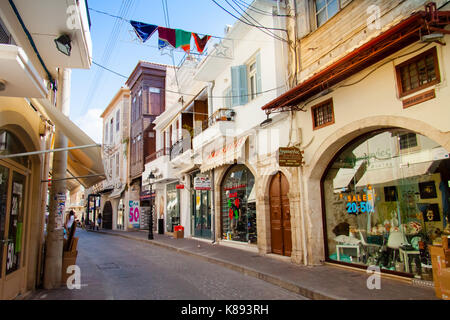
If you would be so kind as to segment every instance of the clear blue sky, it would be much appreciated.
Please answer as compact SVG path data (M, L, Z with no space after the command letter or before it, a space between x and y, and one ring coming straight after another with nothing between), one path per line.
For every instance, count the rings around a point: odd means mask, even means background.
M168 55L162 55L157 47L158 33L154 33L151 39L144 43L139 43L129 23L113 17L89 10L91 21L91 33L93 48L93 61L128 77L139 60L172 65L172 58ZM71 107L70 118L97 142L101 142L101 123L99 116L119 89L127 80L93 64L89 70L72 70L71 95ZM216 5L210 0L167 0L170 27L205 34L223 37L225 24L234 24L235 19ZM162 0L88 0L89 8L109 13L116 16L122 16L129 20L134 20L161 26L166 26ZM175 57L176 64L185 55L181 52L176 52ZM227 4L222 0L218 0L220 4L225 6ZM123 4L128 4L126 15Z

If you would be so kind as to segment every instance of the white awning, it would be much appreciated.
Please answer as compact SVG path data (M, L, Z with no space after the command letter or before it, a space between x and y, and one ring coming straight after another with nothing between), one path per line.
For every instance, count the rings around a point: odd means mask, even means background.
M204 152L200 169L202 173L210 170L219 166L226 164L232 164L236 160L242 159L245 155L245 142L247 141L248 135L239 138L235 138L234 141L225 145L221 148L219 148L210 152Z
M58 109L51 105L47 99L31 99L34 106L39 109L39 111L48 117L58 129L62 131L69 141L68 144L69 147L80 146L95 144L93 140ZM69 150L68 154L67 169L72 175L82 177L92 175L104 175L104 170L100 148L87 148L85 149L77 149ZM87 177L76 179L86 188L88 188L104 179L104 177L98 176L91 177Z

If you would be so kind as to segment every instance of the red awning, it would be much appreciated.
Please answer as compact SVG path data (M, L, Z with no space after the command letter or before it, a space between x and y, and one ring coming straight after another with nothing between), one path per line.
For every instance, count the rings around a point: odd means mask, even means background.
M450 11L437 11L434 3L431 3L426 6L426 11L421 11L414 14L345 56L290 90L263 106L262 109L269 113L273 110L282 108L295 106L309 98L323 91L376 63L398 51L419 40L421 36L432 33L434 31L438 32L449 33L449 31L441 29L450 23Z

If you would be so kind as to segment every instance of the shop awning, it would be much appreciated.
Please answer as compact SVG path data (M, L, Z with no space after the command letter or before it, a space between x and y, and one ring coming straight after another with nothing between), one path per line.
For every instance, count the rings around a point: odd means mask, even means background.
M81 177L77 179L85 188L88 188L104 179L104 171L100 147L95 148L75 149L68 151L67 169L74 177ZM62 131L69 141L68 144L69 147L82 146L95 144L95 142L66 116L60 111L50 104L50 102L46 99L31 99L34 106L39 109L40 112L48 117L58 129Z
M267 114L272 111L292 108L357 73L382 60L400 50L420 40L421 36L436 32L447 34L450 31L442 29L450 23L450 11L437 11L435 5L430 4L426 6L427 11L421 11L414 14L366 43L303 82L262 107Z
M206 152L203 154L202 165L200 166L200 170L202 173L210 170L222 165L227 164L232 164L236 160L241 159L245 154L245 142L247 141L248 135L238 138L234 138L233 142L227 144L221 148L216 149L210 152Z

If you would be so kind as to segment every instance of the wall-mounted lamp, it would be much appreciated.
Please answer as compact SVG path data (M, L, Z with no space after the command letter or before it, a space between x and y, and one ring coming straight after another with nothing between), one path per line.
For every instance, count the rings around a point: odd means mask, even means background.
M262 123L261 121L260 127L264 127L272 123L272 118L269 118L270 114L271 113L267 113L267 119L265 119Z
M61 36L54 40L57 48L60 52L68 56L70 56L71 52L71 40L69 36L67 35L61 35Z
M443 33L430 33L432 34L424 35L421 38L421 42L433 42L442 40L444 36Z

